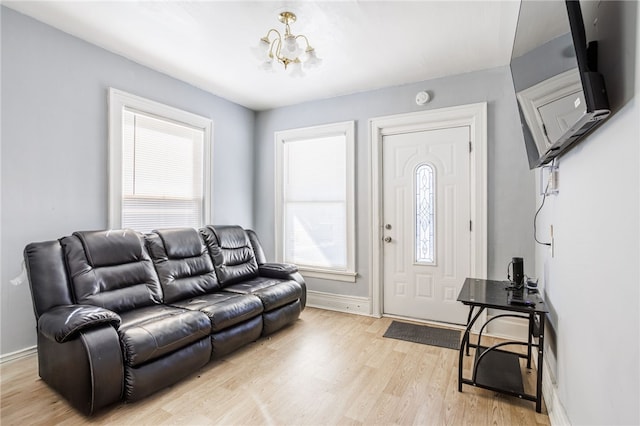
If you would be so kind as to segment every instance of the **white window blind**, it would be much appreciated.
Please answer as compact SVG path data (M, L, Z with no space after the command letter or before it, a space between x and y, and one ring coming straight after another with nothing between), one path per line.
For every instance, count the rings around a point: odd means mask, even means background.
M145 233L154 229L174 227L199 227L210 222L211 169L210 149L212 122L208 119L161 104L111 89L110 94L110 187L109 227L114 228L131 228Z
M355 282L354 183L354 122L335 124L276 132L277 156L276 163L276 260L297 264L304 276Z
M347 264L346 242L347 238L346 213L346 141L343 135L285 143L284 221L286 238L285 247L285 262L302 265L333 268L346 270Z
M197 227L203 224L203 145L204 135L202 129L196 129L124 109L123 116L124 120L123 137L123 180L122 227L144 231L149 231L154 228L160 228L186 226Z

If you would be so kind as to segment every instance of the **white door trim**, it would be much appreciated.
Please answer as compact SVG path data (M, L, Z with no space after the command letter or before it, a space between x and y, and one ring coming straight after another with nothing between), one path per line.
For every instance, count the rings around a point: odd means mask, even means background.
M471 236L471 275L476 278L486 278L487 270L487 103L479 103L420 112L380 117L370 119L370 175L369 179L370 197L370 253L369 266L371 305L371 316L381 317L383 313L382 301L383 297L383 259L382 240L383 234L382 211L382 137L389 135L470 125L471 143L470 173L472 178L470 206L473 225Z

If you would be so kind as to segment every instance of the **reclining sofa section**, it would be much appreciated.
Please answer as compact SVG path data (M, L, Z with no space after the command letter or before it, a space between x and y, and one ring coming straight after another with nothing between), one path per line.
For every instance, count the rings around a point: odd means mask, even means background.
M39 376L83 414L89 415L101 408L122 400L129 402L138 400L177 381L199 369L212 359L218 358L296 321L306 304L306 285L295 265L268 263L255 232L236 226L208 226L199 230L188 228L157 230L145 235L129 230L78 232L55 241L32 243L26 246L24 253L37 324Z

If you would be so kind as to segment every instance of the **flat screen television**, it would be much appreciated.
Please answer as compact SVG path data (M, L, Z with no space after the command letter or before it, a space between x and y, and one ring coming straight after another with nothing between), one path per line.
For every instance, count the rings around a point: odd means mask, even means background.
M520 8L510 66L530 169L540 167L566 152L584 138L610 115L610 110L603 77L597 70L597 40L588 39L580 3L576 0L550 1L522 0Z

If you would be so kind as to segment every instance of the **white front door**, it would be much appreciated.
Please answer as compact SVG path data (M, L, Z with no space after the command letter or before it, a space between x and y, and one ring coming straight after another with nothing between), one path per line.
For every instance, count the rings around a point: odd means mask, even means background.
M468 309L456 300L462 284L471 271L471 217L470 202L471 180L469 147L470 126L462 126L433 130L428 130L383 136L382 147L383 235L383 313L392 315L460 324L466 323Z

